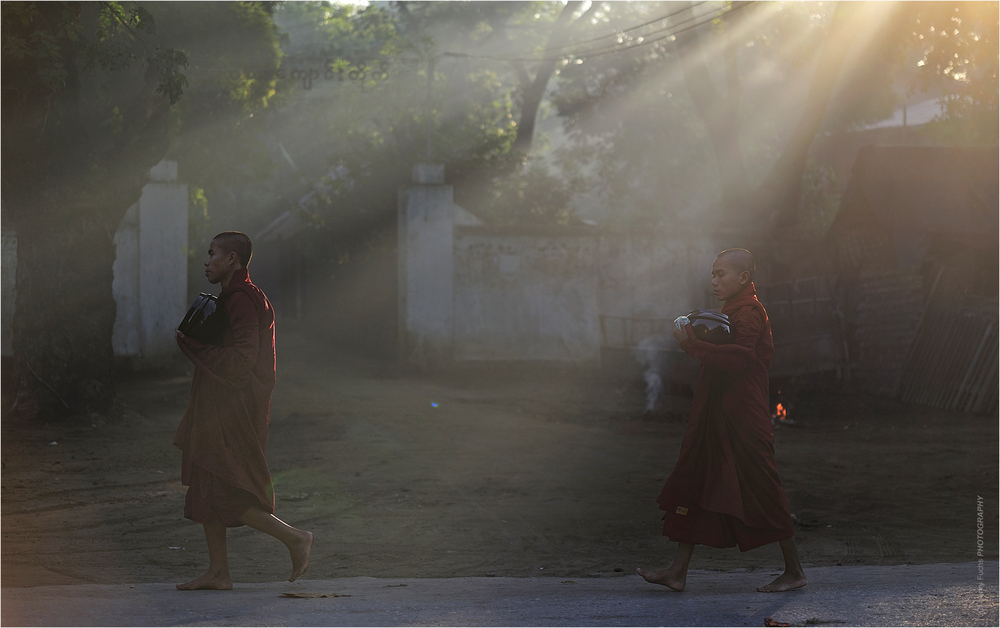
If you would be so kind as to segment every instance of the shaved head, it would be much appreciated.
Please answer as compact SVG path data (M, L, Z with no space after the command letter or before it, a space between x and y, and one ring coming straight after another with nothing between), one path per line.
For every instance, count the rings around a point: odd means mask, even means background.
M717 257L718 260L723 260L732 266L737 273L748 272L750 281L753 281L755 273L755 261L753 256L748 250L740 248L733 248L722 251Z
M236 231L227 231L217 235L212 239L221 249L227 253L231 252L236 254L240 261L242 268L247 268L252 257L252 244L250 239L246 234Z

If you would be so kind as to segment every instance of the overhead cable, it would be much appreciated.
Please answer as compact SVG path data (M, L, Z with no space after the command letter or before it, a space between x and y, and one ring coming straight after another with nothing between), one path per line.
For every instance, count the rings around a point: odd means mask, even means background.
M720 8L710 12L697 15L693 13L690 17L634 39L635 43L622 42L601 48L592 49L576 54L568 53L561 58L571 57L582 59L600 56L662 41L707 23L711 22L725 14L730 12L734 9L725 10ZM698 22L686 28L678 28L692 22ZM707 20L699 21L708 16Z
M581 41L571 42L537 51L538 54L542 54L555 51L561 49L591 43L618 36L673 17L697 6L704 4L708 0L703 0L694 3L689 7L668 13L658 18L621 30L616 30L608 34Z
M653 33L659 37L643 37L641 42L632 44L621 44L580 54L568 54L545 57L511 57L451 52L444 52L442 56L447 56L486 59L498 61L517 61L530 63L548 61L556 61L573 58L583 60L626 51L656 43L684 33L711 22L723 15L731 13L744 7L746 5L737 5L729 9L713 11L707 19L703 19L706 15L690 18L668 28ZM674 30L676 26L687 23L694 20L699 20L687 27Z

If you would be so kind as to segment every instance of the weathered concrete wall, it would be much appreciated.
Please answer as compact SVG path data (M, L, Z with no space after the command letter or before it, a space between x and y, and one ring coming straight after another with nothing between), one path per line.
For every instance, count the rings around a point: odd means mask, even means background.
M614 232L588 227L534 228L490 228L452 202L452 188L442 185L443 174L440 170L415 168L416 185L400 190L398 219L399 331L401 360L422 365L467 360L529 360L598 362L602 345L601 316L620 317L616 324L628 347L643 339L640 326L631 326L633 319L669 320L697 308L719 308L710 291L711 265L716 254L727 246L729 237L655 231Z
M688 234L672 234L657 232L606 233L602 236L600 245L601 315L643 319L671 319L697 308L719 308L710 291L711 265L718 251L715 244L707 237Z
M453 237L454 211L452 187L438 184L420 184L401 189L399 193L398 227L399 275L399 345L401 359L406 362L424 365L450 362L453 358Z
M599 286L597 271L598 245L596 234L564 232L546 235L527 232L518 234L479 227L464 227L457 230L454 247L455 263L454 308L455 334L455 359L460 360L521 360L598 361L600 356L600 334L598 310Z
M162 162L151 173L152 180L144 189L139 205L139 244L141 255L139 274L141 329L141 350L144 357L173 355L177 352L174 331L190 305L187 301L188 193L186 185L176 183L176 162ZM157 169L166 164L173 165L172 172L157 180Z
M113 291L118 308L113 335L113 347L116 355L138 357L150 364L168 358L176 352L174 330L188 309L187 276L188 191L186 185L176 183L177 163L164 161L150 171L150 181L144 188L140 201L127 212L115 236L117 256L114 266Z
M12 231L2 231L2 261L0 265L2 269L2 276L0 280L2 284L2 311L0 311L0 326L2 326L2 355L8 356L12 354L12 323L16 299L16 276L17 242L16 234Z

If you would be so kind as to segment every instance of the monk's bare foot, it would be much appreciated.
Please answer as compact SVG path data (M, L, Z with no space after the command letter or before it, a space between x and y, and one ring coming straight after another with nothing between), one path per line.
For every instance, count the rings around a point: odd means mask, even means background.
M232 590L233 584L228 574L217 574L207 573L188 582L181 584L177 584L176 588L180 590Z
M308 567L313 539L313 533L302 530L296 541L292 544L288 546L290 552L292 563L292 573L288 580L289 582L293 582L304 573Z
M664 586L676 591L683 591L686 584L686 574L681 574L674 570L668 568L650 572L647 572L640 568L636 568L636 573L644 578L647 582Z
M808 583L805 574L800 571L792 573L786 571L772 582L757 589L760 592L782 592L794 590L802 588Z

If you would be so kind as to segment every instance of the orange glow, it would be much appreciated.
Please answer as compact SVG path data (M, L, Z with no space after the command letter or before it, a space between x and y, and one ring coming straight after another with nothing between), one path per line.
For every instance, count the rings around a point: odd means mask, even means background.
M776 407L776 411L774 415L775 419L783 421L787 418L787 412L783 404L779 402Z

